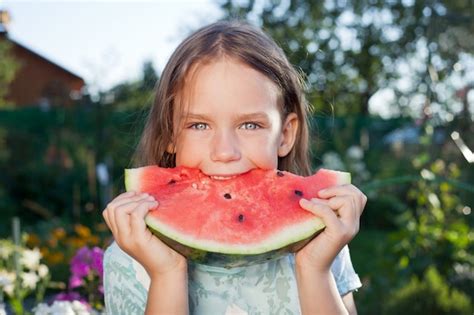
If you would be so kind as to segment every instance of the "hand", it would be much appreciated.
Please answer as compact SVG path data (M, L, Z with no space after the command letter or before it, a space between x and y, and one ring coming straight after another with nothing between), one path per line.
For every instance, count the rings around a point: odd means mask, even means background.
M296 254L296 263L305 266L309 266L321 271L328 271L334 259L343 247L358 233L360 224L359 220L368 198L357 188L353 185L345 185L335 186L322 190L317 195L321 198L314 198L310 200L304 199L300 199L300 206L321 218L327 227L323 231Z
M146 226L144 219L149 210L157 207L158 203L152 196L143 193L127 192L118 196L112 201L107 206L103 212L103 216L117 243L123 250L138 261L145 269L151 277L173 271L183 270L187 267L185 258L167 246L156 237Z

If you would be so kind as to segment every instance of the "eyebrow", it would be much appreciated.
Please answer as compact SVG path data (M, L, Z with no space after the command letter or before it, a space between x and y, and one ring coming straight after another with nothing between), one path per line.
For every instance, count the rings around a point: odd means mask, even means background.
M238 118L242 120L263 119L269 119L268 115L264 112L255 112L253 113L241 114L237 115ZM209 115L205 114L193 113L186 113L181 116L182 119L188 119L205 120L209 120Z

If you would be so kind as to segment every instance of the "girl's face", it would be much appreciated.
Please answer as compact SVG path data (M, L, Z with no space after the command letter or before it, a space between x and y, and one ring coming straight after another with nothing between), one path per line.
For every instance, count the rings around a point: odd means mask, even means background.
M176 152L176 165L198 168L206 174L222 179L244 173L254 168L271 169L277 168L278 157L288 155L293 145L298 125L297 115L291 112L283 122L278 105L279 91L274 83L264 75L243 63L231 58L224 57L209 63L202 64L192 69L186 79L184 91L176 98L181 110L176 110L174 120L176 139L176 147L168 149Z

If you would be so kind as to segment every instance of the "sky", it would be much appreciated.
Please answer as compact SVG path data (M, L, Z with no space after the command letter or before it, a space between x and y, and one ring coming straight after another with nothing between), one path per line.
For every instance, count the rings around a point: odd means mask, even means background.
M156 70L160 73L174 49L189 33L203 25L216 21L222 14L217 4L219 0L45 0L0 0L0 9L7 10L12 18L8 28L10 38L83 78L86 82L92 94L109 89L120 83L139 79L144 61L152 61ZM387 105L394 96L393 91L385 89L380 91L373 96L369 103L371 111L386 117L393 115L391 107ZM466 82L454 82L460 88Z
M181 40L192 31L203 25L219 19L221 13L215 0L187 0L112 1L58 0L54 1L36 0L32 1L18 0L0 0L0 8L9 12L11 19L8 29L9 37L55 63L82 77L90 87L92 91L105 90L121 82L138 79L141 74L143 63L148 60L152 61L156 70L160 73L169 57Z

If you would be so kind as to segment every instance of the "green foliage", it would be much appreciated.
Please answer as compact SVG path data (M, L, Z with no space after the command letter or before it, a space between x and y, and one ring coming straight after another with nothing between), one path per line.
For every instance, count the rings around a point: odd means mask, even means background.
M117 111L134 110L138 110L149 107L152 103L154 92L154 87L158 79L158 76L151 62L149 60L143 64L143 71L142 76L139 80L132 82L127 82L119 84L106 93L106 95L111 95L113 100L112 105Z
M381 229L374 229L363 227L355 238L349 244L353 266L361 279L362 284L362 288L355 292L354 295L359 314L382 314L382 308L383 304L379 302L387 299L387 293L397 280L396 267L395 269L396 262L395 258L387 249L387 244L389 244L389 233ZM368 209L364 210L369 217L373 213L367 213Z
M393 113L412 114L412 98L416 95L427 95L447 112L453 113L452 100L446 99L446 92L455 93L448 78L454 75L470 80L467 74L471 68L467 67L474 51L474 35L473 3L468 1L408 1L400 0L390 1L370 0L348 1L315 1L303 0L281 1L251 1L225 0L220 2L224 17L246 19L264 28L283 48L292 63L307 76L309 99L318 112L330 113L334 111L337 116L359 113L365 116L368 112L368 101L377 91L389 89L393 90L396 96L390 105ZM402 89L399 83L401 76L411 83ZM456 74L453 68L456 63L459 70ZM402 73L401 68L408 69Z
M11 104L7 104L5 97L7 96L9 84L14 80L16 74L20 67L20 62L14 57L11 52L12 46L9 42L0 38L0 108L4 108L8 105L13 105Z
M0 199L0 217L7 222L12 215L20 216L26 226L41 220L49 220L54 217L60 217L88 224L103 220L97 213L109 198L123 188L123 169L129 165L137 135L141 129L140 118L134 113L116 113L111 106L90 104L68 108L56 108L46 112L38 108L30 108L19 110L4 110L0 112L0 124L4 141L8 144L8 154L2 158L0 153L0 195L6 196ZM106 163L109 172L110 182L105 188L97 180L96 165L101 162ZM2 225L1 235L8 236L8 225Z
M457 165L451 162L447 163L438 158L432 161L425 149L424 153L419 154L413 161L414 168L418 170L421 176L414 182L407 194L408 202L413 208L404 212L398 218L399 231L393 234L393 238L396 245L395 249L400 258L399 267L406 273L413 273L420 275L431 265L435 265L443 276L453 276L454 266L460 264L474 265L474 234L463 211L465 207L458 191L458 187L454 185L456 179L460 177L461 171ZM428 125L428 134L430 129Z
M471 315L474 309L472 303L467 295L455 289L450 288L449 284L445 280L433 266L427 269L421 282L417 277L413 277L408 284L395 291L386 302L384 314L390 315L407 314L405 315L418 314L445 315Z

